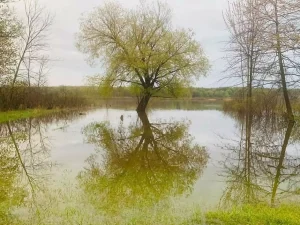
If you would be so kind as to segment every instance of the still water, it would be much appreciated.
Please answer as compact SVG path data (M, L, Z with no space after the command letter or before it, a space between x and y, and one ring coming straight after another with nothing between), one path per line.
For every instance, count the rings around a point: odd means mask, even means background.
M299 183L300 165L298 124L290 124L280 118L273 116L257 116L223 112L221 105L215 104L177 102L173 104L152 107L147 113L138 114L129 106L115 105L86 111L82 113L77 112L61 113L42 118L36 118L1 124L0 129L0 175L0 224L100 224L178 224L196 208L204 211L220 207L224 208L244 204L263 202L274 206L286 201L297 201L300 194Z

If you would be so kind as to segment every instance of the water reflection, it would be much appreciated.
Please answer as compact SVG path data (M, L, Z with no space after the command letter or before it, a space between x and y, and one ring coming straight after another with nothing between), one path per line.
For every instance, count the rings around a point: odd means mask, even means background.
M9 208L19 205L23 202L24 198L24 190L21 185L19 185L17 181L19 168L18 159L18 155L11 151L11 150L8 146L9 144L7 140L1 138L0 143L0 150L1 148L0 155L0 225L8 224L11 219L11 214L10 216Z
M221 201L222 206L229 206L241 204L253 204L263 202L267 202L273 206L285 200L287 201L296 200L294 195L297 195L299 189L300 173L300 156L298 155L299 131L298 125L293 122L289 122L284 119L274 115L254 116L247 112L246 115L233 115L240 124L240 136L239 140L232 141L224 147L228 152L225 161L223 162L224 170L222 175L227 179L227 185Z
M126 126L121 119L119 126L115 128L109 123L94 123L85 128L85 134L89 142L95 144L98 148L97 154L93 155L87 160L88 164L88 168L79 175L82 186L94 206L103 209L107 212L118 213L127 209L137 209L141 210L145 207L150 207L164 200L168 200L172 196L179 196L190 192L195 182L199 177L206 165L208 157L205 148L193 143L193 139L188 132L189 124L185 121L170 122L164 121L150 122L146 114L138 114L139 120Z
M149 119L145 113L135 116L134 112L108 110L109 118L104 110L99 110L82 117L77 113L25 120L0 125L0 225L13 224L11 215L17 212L26 213L23 218L29 224L143 224L166 224L158 221L167 221L173 215L187 216L187 212L192 206L191 201L201 207L205 204L215 205L221 196L221 189L225 189L221 201L222 206L263 203L267 202L271 205L276 205L283 201L299 201L300 156L298 151L300 136L299 124L293 124L273 115L254 116L250 114L244 115L230 114L230 120L218 111L201 112L181 111L153 111ZM220 182L217 169L212 162L205 171L208 159L207 149L196 144L201 142L208 146L212 156L212 161L222 159L222 168L226 183ZM225 157L221 158L221 149L212 149L218 139L216 132L231 136L234 129L239 133L234 140L224 140ZM84 131L84 136L91 144L82 143L81 129L88 124ZM52 170L54 160L59 160L63 165ZM183 114L193 121L179 120ZM111 121L89 124L93 121L103 120L103 118ZM170 224L181 224L175 218ZM164 119L152 121L151 116ZM213 118L214 123L207 123L208 118ZM84 164L84 161L93 151L94 153ZM168 118L175 114L177 121ZM77 118L83 118L72 123L70 121ZM81 171L78 180L73 179ZM65 170L74 170L64 175ZM199 139L194 140L190 132ZM192 192L188 199L184 197ZM225 128L217 129L225 124ZM234 128L234 121L238 124ZM54 178L48 183L49 178Z
M149 106L148 110L165 110L163 109L172 110L185 110L189 111L210 110L216 110L221 111L222 109L222 100L210 99L212 100L193 100L185 99L187 100L163 99L154 99L149 103ZM136 103L136 99L132 98L112 98L114 99L106 100L99 100L96 105L97 105L101 108L119 109L130 110L135 111L137 102Z
M49 115L47 117L35 118L31 118L14 122L7 122L0 125L0 209L0 224L13 224L12 210L16 207L25 206L25 205L29 206L34 203L36 191L41 190L47 179L53 164L50 159L50 142L47 136L48 126L53 123L61 121L66 122L71 119L76 118L77 112L70 112L68 113L61 113Z

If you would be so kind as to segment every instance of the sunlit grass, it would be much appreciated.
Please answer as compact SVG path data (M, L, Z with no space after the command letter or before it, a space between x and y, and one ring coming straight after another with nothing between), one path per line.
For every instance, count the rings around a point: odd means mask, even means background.
M27 110L20 110L14 111L0 112L0 123L3 123L9 121L14 121L19 119L23 119L32 117L36 117L45 116L45 115L61 111L60 109L53 109L49 110L45 109L29 109Z
M300 225L300 205L284 205L277 207L271 207L267 205L248 205L240 208L236 208L229 210L218 210L209 212L205 214L204 218L200 216L195 216L183 224L186 225L196 224L217 225Z
M59 183L53 182L42 185L43 192L38 192L34 203L28 203L24 205L27 209L20 215L13 213L16 217L12 217L8 214L0 220L0 225L10 224L27 225L54 225L58 224L63 225L75 224L84 225L96 225L100 224L109 225L300 225L300 205L296 204L284 204L280 206L272 207L266 204L256 205L247 205L226 210L210 208L209 212L203 205L198 204L194 205L176 198L169 201L158 202L156 205L148 207L137 207L134 205L127 209L121 209L117 214L112 214L105 210L105 208L100 209L90 202L85 193L72 178L70 180L71 173L65 172ZM1 215L1 207L0 209L0 217Z

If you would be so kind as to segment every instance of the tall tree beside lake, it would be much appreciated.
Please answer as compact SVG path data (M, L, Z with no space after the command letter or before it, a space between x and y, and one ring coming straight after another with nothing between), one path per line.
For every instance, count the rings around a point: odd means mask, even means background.
M260 72L260 64L263 56L261 48L265 26L263 21L260 20L259 9L259 5L256 0L237 0L228 4L228 8L224 14L224 19L230 34L230 37L226 51L229 57L226 58L228 62L228 70L232 71L231 75L240 79L240 83L243 87L246 86L246 93L247 99L251 101L253 87L259 85L261 79L259 78Z
M264 46L266 50L266 57L265 63L269 69L265 72L271 75L271 79L279 83L282 90L287 112L287 115L290 121L295 121L288 89L294 86L294 84L299 84L299 75L300 64L298 59L299 57L299 45L300 41L299 36L300 6L299 1L293 0L264 0L263 3L264 7L262 7L260 12L262 21L265 21L266 27L265 34L266 32L266 38L264 41Z
M194 33L190 30L175 28L172 25L172 16L170 8L165 4L159 2L151 4L143 2L135 9L130 10L123 8L118 4L114 2L109 2L95 9L81 19L80 30L77 36L77 46L80 51L89 56L90 64L100 60L105 71L103 76L97 75L94 81L107 92L114 86L131 86L138 98L138 104L137 111L145 111L148 103L151 97L157 97L161 91L166 92L172 96L178 96L183 91L182 87L188 87L192 81L206 74L209 68L208 60L200 44L194 37Z
M252 96L252 88L255 83L257 87L277 88L281 91L285 105L287 118L291 121L294 121L291 99L289 89L298 87L299 79L300 64L298 59L299 55L299 34L300 6L299 1L291 0L249 0L245 1L235 0L229 4L229 9L226 11L225 18L226 23L231 35L229 52L231 53L228 58L231 63L230 67L235 69L240 65L240 72L234 71L233 76L237 74L242 78L242 83L247 83L248 90L247 97ZM246 82L243 78L246 77Z

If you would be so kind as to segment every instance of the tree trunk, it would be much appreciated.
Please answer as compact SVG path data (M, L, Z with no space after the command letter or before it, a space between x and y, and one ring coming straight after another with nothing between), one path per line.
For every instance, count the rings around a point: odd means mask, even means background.
M280 71L281 81L283 92L285 102L286 106L287 114L290 121L294 121L294 116L291 105L286 82L286 75L285 71L283 58L282 53L281 44L281 40L279 28L278 11L277 6L277 2L276 0L275 10L276 28L276 36L278 60Z
M147 94L146 94L144 95L143 95L138 104L138 106L136 110L138 112L145 112L147 106L149 102L151 95Z
M145 127L150 128L151 126L150 122L146 113L147 112L140 111L139 113L138 111L138 116L141 121L143 125L143 127Z

